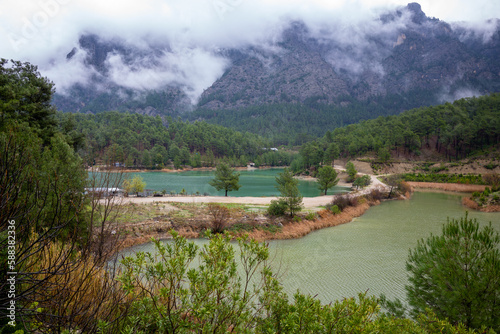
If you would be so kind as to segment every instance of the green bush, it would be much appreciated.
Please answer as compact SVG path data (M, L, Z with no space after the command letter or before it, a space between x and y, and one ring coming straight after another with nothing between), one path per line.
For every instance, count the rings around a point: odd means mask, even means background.
M483 166L487 169L492 170L494 169L499 165L495 164L494 164L491 162Z
M285 215L288 207L286 202L282 199L278 199L280 200L272 200L271 203L268 208L267 212L269 215L276 216L281 216Z
M442 171L446 171L449 169L446 166L442 165L438 167L435 167L431 168L431 172L434 173L438 173Z
M328 208L330 212L331 211L334 214L340 214L341 212L341 211L337 205L333 205Z
M360 177L357 177L353 183L353 187L354 186L357 188L363 188L371 184L371 179L369 175L364 175Z
M317 216L317 214L313 212L309 213L308 213L306 217L306 221L307 220L313 221L316 220Z

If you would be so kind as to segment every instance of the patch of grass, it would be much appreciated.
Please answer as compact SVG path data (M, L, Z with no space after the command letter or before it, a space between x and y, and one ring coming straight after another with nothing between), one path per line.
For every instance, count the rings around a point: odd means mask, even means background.
M273 234L280 232L281 232L282 228L278 226L274 225L262 225L243 223L236 223L227 229L228 231L238 233L251 232L255 230L258 230L267 231Z
M305 218L307 220L312 221L316 220L317 216L317 214L313 212L311 212L307 214Z
M483 165L486 169L492 170L496 168L499 165L492 163L494 162L490 162L490 163Z
M239 223L237 223L228 228L228 231L231 231L239 233L240 232L250 232L254 230L256 226L251 224Z
M281 232L282 228L278 226L274 225L270 225L268 226L262 226L261 229L267 231L268 231L274 234L280 232Z
M233 203L215 203L221 206L225 207L229 209L237 209L244 210L246 209L246 205L245 204Z

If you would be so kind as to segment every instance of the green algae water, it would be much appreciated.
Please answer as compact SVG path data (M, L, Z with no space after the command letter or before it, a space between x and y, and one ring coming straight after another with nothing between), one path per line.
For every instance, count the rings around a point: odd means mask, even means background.
M160 192L164 190L168 193L172 192L179 193L184 189L189 194L196 194L196 193L214 196L224 196L224 191L218 191L213 187L208 184L215 176L213 171L186 171L184 172L173 172L171 173L159 172L128 173L124 176L131 179L137 175L141 176L146 184L146 188ZM284 169L275 168L270 169L264 169L246 170L240 171L240 182L241 188L237 191L228 192L228 196L235 197L242 197L246 196L257 197L266 197L280 195L275 187L276 183L275 178ZM312 197L321 195L316 182L299 180L299 189L303 197ZM349 189L345 187L334 187L328 191L328 194L334 194L348 191Z
M269 241L274 269L279 270L280 280L290 297L299 288L302 292L316 295L324 304L346 297L352 297L363 291L377 296L383 293L390 298L396 297L405 300L404 286L407 282L405 264L410 249L415 247L419 239L428 237L431 233L440 235L442 226L448 217L458 219L465 215L466 210L461 204L461 195L453 193L435 192L416 192L411 200L386 202L371 208L362 216L347 224L316 231L300 239ZM469 212L469 218L475 218L483 225L491 221L495 230L500 231L500 213ZM152 251L152 244L145 244L123 251L124 255L137 250ZM202 245L205 240L194 240L197 244Z

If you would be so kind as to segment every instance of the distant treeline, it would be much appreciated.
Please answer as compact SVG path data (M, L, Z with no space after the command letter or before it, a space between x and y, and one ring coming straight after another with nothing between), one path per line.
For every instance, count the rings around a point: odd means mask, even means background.
M225 160L234 166L245 166L250 162L254 162L257 166L262 165L277 166L290 164L293 158L293 154L281 151L271 150L271 145L269 140L254 134L240 132L220 126L198 121L192 122L185 122L179 119L173 120L170 116L165 119L132 113L122 113L113 111L96 114L81 114L59 113L61 126L74 130L69 134L75 138L75 147L80 155L90 164L101 162L128 167L161 168L172 164L177 168L184 165L188 165L193 167L214 166L218 160Z
M301 157L300 165L295 168L308 167L332 160L339 157L354 157L363 155L369 152L377 152L379 159L386 162L392 154L419 155L424 148L434 150L449 159L461 159L476 151L500 142L500 92L486 96L462 99L457 101L436 106L413 109L395 116L381 117L338 128L328 132L323 138L304 144L301 149Z

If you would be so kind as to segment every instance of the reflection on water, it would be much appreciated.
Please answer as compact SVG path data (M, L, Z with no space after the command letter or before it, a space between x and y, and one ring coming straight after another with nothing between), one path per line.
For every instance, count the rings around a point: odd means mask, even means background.
M280 268L281 280L287 293L291 295L297 290L317 296L324 304L338 299L355 296L361 291L376 295L385 294L390 298L396 297L404 299L406 279L405 263L409 249L415 247L419 239L428 237L431 233L440 235L442 226L448 217L458 219L464 216L466 210L461 204L461 195L445 193L416 192L410 201L397 201L385 202L369 210L362 216L347 224L316 231L301 239L272 241L269 243L274 259L274 267ZM491 221L495 229L500 230L500 213L492 213L470 212L468 217L475 218L482 224ZM133 249L151 250L151 244L139 246Z

